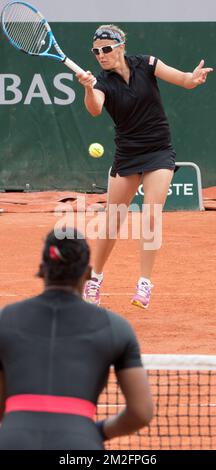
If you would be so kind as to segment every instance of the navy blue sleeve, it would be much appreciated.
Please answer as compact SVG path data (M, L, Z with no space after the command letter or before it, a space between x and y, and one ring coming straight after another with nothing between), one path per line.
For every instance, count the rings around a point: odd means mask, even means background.
M1 361L1 343L0 345L0 370L3 370L3 365ZM1 321L3 310L2 308L0 311L0 330L1 328Z
M94 89L102 91L106 96L107 90L105 84L102 80L97 80L97 82L94 86Z
M97 89L101 91L105 94L105 98L107 99L109 97L110 93L109 81L107 77L107 76L104 71L101 71L97 76L97 81L95 85L94 84L94 89Z
M135 334L132 328L128 322L124 319L114 314L111 314L111 323L113 342L113 349L114 355L113 364L116 371L128 368L142 367L142 362L139 344Z
M157 64L158 58L155 57L150 55L143 55L143 61L145 69L149 76L154 76L155 70Z

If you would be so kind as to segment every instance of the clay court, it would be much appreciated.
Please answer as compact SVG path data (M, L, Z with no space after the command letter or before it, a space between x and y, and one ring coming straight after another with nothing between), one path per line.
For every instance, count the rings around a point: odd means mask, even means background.
M130 301L139 273L139 242L131 238L118 241L106 267L102 295L102 305L117 312L128 320L135 330L144 354L188 354L216 355L215 328L215 268L216 262L215 239L216 215L214 208L215 202L215 190L205 190L205 206L210 210L191 212L167 212L163 214L163 244L158 256L152 280L154 287L151 303L148 310L140 309L131 305ZM18 194L8 193L0 195L0 206L4 211L0 216L1 269L0 306L21 300L39 293L42 288L42 283L35 275L39 264L43 239L47 233L62 217L61 212L55 212L56 207L64 210L65 203L74 208L76 201L76 195L72 193L54 192ZM169 423L167 396L170 378L166 378L162 373L160 379L160 388L165 395L160 400L160 407L162 415L159 426L162 437L158 437L158 427L151 427L152 436L146 438L146 429L143 436L127 437L109 444L110 448L132 449L137 448L183 448L187 449L214 448L216 440L205 436L209 434L209 422L207 401L209 376L205 375L196 392L192 381L187 374L174 378L174 387L181 385L182 389L177 389L177 401L179 407L179 396L183 397L183 416L176 421L175 416L171 429ZM122 401L122 397L118 396L115 385L110 385L109 396L102 396L100 414L116 412L116 403ZM86 207L96 212L88 213L88 221L99 211L103 212L106 202L106 195L86 195ZM202 403L201 418L193 417L188 427L188 415L184 416L185 406L189 414L187 399L189 391ZM215 380L214 375L211 402L214 406L211 410L211 425L215 426ZM178 433L181 425L184 438L175 437L171 444L167 436ZM75 215L75 222L86 215L84 211ZM94 255L95 240L89 240ZM129 217L129 235L131 232L132 213ZM188 435L195 431L195 438L191 441ZM192 414L198 410L193 403ZM157 394L158 383L155 389ZM204 432L204 437L199 436Z
M103 306L115 311L128 319L135 329L139 339L143 353L194 354L216 354L215 329L215 270L216 260L215 241L216 213L213 209L202 212L165 212L163 218L163 243L156 262L152 281L155 285L149 310L140 309L131 305L130 301L139 273L139 240L118 240L113 252L106 266L105 277L102 294ZM60 215L53 212L61 199L71 202L73 198L70 193L52 193L46 192L29 194L1 194L0 199L0 207L5 210L0 219L1 225L0 237L1 249L1 273L0 306L17 301L38 293L42 287L41 281L35 278L40 258L43 237L60 219ZM105 204L106 195L87 195L87 208L90 204L96 210ZM205 191L208 208L211 194L212 208L215 190ZM95 241L90 239L93 254ZM129 235L131 220L131 213L129 219Z

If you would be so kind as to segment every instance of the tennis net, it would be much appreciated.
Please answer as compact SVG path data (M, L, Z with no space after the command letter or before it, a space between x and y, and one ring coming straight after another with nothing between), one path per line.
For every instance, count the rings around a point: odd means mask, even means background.
M106 449L133 449L166 450L170 449L179 450L216 449L216 356L182 355L142 355L144 367L148 370L149 380L154 402L154 418L149 426L132 435L114 439L106 443ZM97 410L98 419L103 419L120 411L125 405L124 398L116 382L114 371L111 371L108 384L100 397Z

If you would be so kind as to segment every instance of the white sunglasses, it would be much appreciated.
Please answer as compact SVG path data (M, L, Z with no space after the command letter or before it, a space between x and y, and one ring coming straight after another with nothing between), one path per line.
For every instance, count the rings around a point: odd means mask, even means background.
M95 55L99 55L102 51L105 54L107 54L111 52L112 52L113 49L125 43L123 42L118 43L113 45L109 45L103 46L99 48L92 48L91 51Z

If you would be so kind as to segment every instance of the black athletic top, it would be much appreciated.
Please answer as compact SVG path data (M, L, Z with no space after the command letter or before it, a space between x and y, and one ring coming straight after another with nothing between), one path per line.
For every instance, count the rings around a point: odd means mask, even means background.
M116 371L126 368L138 367L142 366L138 343L134 333L127 321L113 313L85 302L77 295L56 289L57 290L48 290L36 297L7 306L0 312L0 367L4 369L6 375L7 397L19 394L36 394L73 397L84 399L96 404L99 395L107 381L110 365L114 365ZM89 418L76 416L74 420L69 417L63 420L71 423L70 434L73 430L73 425L81 427L80 433L88 434L88 422L92 441L94 423ZM22 418L29 413L17 412L7 413L3 421L7 422L7 418L10 414L10 422L18 415L17 423L22 427ZM45 429L48 413L30 413L33 417L26 427L31 428L31 423L37 419L32 415L41 415ZM1 447L1 435L4 425L0 431L0 449ZM37 424L40 430L40 419ZM26 422L24 418L23 424L24 428Z
M130 326L125 320L113 313L101 308L96 307L82 300L79 296L59 290L48 290L37 297L7 306L1 311L0 322L0 364L5 369L7 376L7 394L12 395L22 393L33 393L79 397L96 403L99 394L106 383L108 370L112 363L116 370L141 366L141 362L138 343Z
M155 69L158 59L152 56L143 55L125 57L130 69L130 79L128 85L120 75L113 71L101 71L97 78L97 82L94 88L102 91L105 95L105 99L104 106L112 118L115 124L115 141L116 145L115 160L115 165L117 169L127 174L127 169L134 165L145 163L147 156L155 153L156 157L168 149L172 149L169 125L164 111L156 78L154 74ZM172 156L175 157L175 151Z

